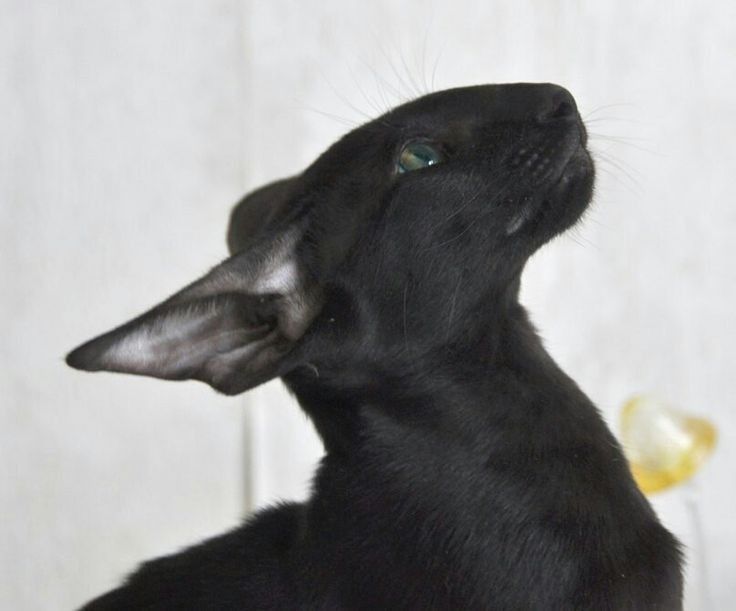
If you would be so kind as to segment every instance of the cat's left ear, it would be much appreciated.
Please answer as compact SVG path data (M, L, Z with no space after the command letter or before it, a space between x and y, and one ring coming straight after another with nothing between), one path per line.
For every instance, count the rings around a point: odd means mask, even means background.
M236 394L286 372L286 356L304 334L321 309L323 291L308 275L298 259L300 231L292 230L271 239L263 239L226 260L200 279L140 316L80 346L68 355L66 363L75 368L90 371L106 370L174 380L198 379L227 394Z

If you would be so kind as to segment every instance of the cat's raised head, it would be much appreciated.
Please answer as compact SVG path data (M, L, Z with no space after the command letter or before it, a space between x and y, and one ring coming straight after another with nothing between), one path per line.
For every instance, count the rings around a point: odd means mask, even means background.
M433 93L402 105L342 137L301 174L270 184L245 197L233 211L227 238L232 256L201 278L141 316L75 349L66 360L79 369L120 371L171 379L199 379L231 395L289 371L326 360L332 368L355 359L378 362L389 354L414 354L470 340L488 312L515 298L519 275L531 252L578 220L591 199L594 173L585 130L571 94L551 83L472 86Z

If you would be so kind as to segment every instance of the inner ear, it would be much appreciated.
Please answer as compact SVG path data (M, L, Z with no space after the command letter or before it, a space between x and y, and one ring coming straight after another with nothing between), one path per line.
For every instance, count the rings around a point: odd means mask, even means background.
M92 371L106 370L175 380L190 379L202 380L225 394L235 394L283 373L284 358L304 334L322 306L322 291L301 267L296 257L296 231L278 239L260 241L259 245L231 257L200 279L140 316L84 344L68 355L67 361L72 367Z

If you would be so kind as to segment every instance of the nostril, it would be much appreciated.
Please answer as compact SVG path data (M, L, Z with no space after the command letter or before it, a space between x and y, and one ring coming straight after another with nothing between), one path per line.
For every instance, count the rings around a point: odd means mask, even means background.
M561 101L554 109L554 110L545 117L548 120L563 119L567 118L574 117L576 111L574 107L570 102L566 101Z
M579 132L580 142L585 146L587 139L587 134L581 118L574 97L565 89L554 85L546 87L542 90L535 109L535 118L537 123L548 128L570 130L571 135L575 129Z
M559 100L552 100L545 110L539 113L538 117L539 123L547 123L559 121L574 121L577 117L577 110L575 104L568 99Z

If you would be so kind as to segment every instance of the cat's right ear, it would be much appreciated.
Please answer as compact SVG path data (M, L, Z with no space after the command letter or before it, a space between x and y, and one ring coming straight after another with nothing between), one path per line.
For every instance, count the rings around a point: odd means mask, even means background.
M298 210L287 206L288 181L281 181L247 196L235 209L229 232L230 247L235 253L204 276L136 318L83 344L67 356L69 366L88 371L114 371L174 380L198 379L227 394L236 394L284 373L290 365L286 357L306 332L322 307L322 287L310 274L303 260L308 246L301 241L305 230L305 218L299 218ZM290 209L296 218L288 218Z

